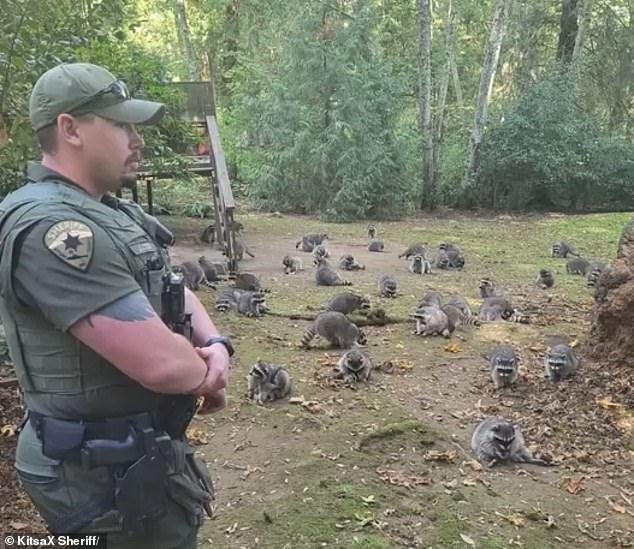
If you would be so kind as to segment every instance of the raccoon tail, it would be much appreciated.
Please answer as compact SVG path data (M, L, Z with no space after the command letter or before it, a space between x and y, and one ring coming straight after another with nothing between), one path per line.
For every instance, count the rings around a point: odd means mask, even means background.
M509 319L507 319L511 322L525 324L530 324L530 317L520 312L516 309L513 312L513 313Z
M313 327L308 327L310 328L307 328L301 340L300 345L302 347L307 349L310 345L310 343L315 336L316 335L315 331Z

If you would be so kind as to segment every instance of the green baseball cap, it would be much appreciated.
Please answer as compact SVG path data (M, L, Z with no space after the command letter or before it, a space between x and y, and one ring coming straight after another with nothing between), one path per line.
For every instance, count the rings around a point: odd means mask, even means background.
M120 123L141 124L157 124L162 118L166 109L162 103L133 99L124 83L102 67L87 63L60 64L44 73L37 81L32 91L29 104L31 125L36 131L55 122L58 115L64 113L77 115L91 113Z

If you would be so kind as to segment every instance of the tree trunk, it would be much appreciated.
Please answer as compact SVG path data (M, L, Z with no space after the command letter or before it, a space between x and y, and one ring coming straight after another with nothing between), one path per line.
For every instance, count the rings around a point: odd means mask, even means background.
M439 179L440 163L440 149L443 136L445 108L451 70L452 68L454 53L454 42L453 38L454 30L455 12L452 8L452 1L449 0L448 13L445 31L446 51L446 61L440 79L437 110L436 118L434 126L433 161L434 172L433 179L433 189L437 188Z
M557 58L564 66L571 62L578 32L577 16L578 0L562 0L562 9L560 21L560 28L557 53Z
M423 187L421 207L432 209L435 205L436 194L434 186L433 143L433 133L431 111L431 5L430 0L418 0L419 32L420 79L419 92L419 123L422 140L422 177Z
M487 111L502 44L511 0L496 0L491 30L485 54L474 118L474 123L470 139L467 166L463 186L466 189L474 183L478 165L478 154L486 121Z
M589 340L586 346L586 351L597 360L606 359L614 363L634 365L634 338L632 338L632 328L634 324L634 217L625 227L619 241L616 260L611 268L605 271L600 278L595 290L592 323Z
M590 24L594 0L583 0L583 4L581 8L581 16L579 22L572 55L572 63L576 62L579 58L583 49Z
M187 64L188 78L193 81L199 80L198 62L191 40L191 36L187 18L185 0L174 0L174 11L177 31L182 45Z
M462 110L464 106L463 96L462 91L457 65L455 60L455 56L452 51L451 66L454 89L455 93L456 101L460 110Z

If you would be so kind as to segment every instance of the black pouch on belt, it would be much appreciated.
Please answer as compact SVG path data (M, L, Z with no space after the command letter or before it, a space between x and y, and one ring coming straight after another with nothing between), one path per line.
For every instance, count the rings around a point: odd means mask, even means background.
M79 455L79 449L83 443L86 428L84 424L78 422L68 421L47 417L42 417L37 428L39 437L42 441L42 451L45 456L54 459L78 459Z

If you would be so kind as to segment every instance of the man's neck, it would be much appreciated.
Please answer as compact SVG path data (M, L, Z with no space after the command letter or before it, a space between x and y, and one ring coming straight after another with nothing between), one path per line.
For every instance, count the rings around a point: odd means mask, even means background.
M93 181L79 168L75 167L72 163L63 162L59 159L45 153L42 158L41 165L58 173L76 184L98 199L102 197L103 193L97 190L97 188Z

